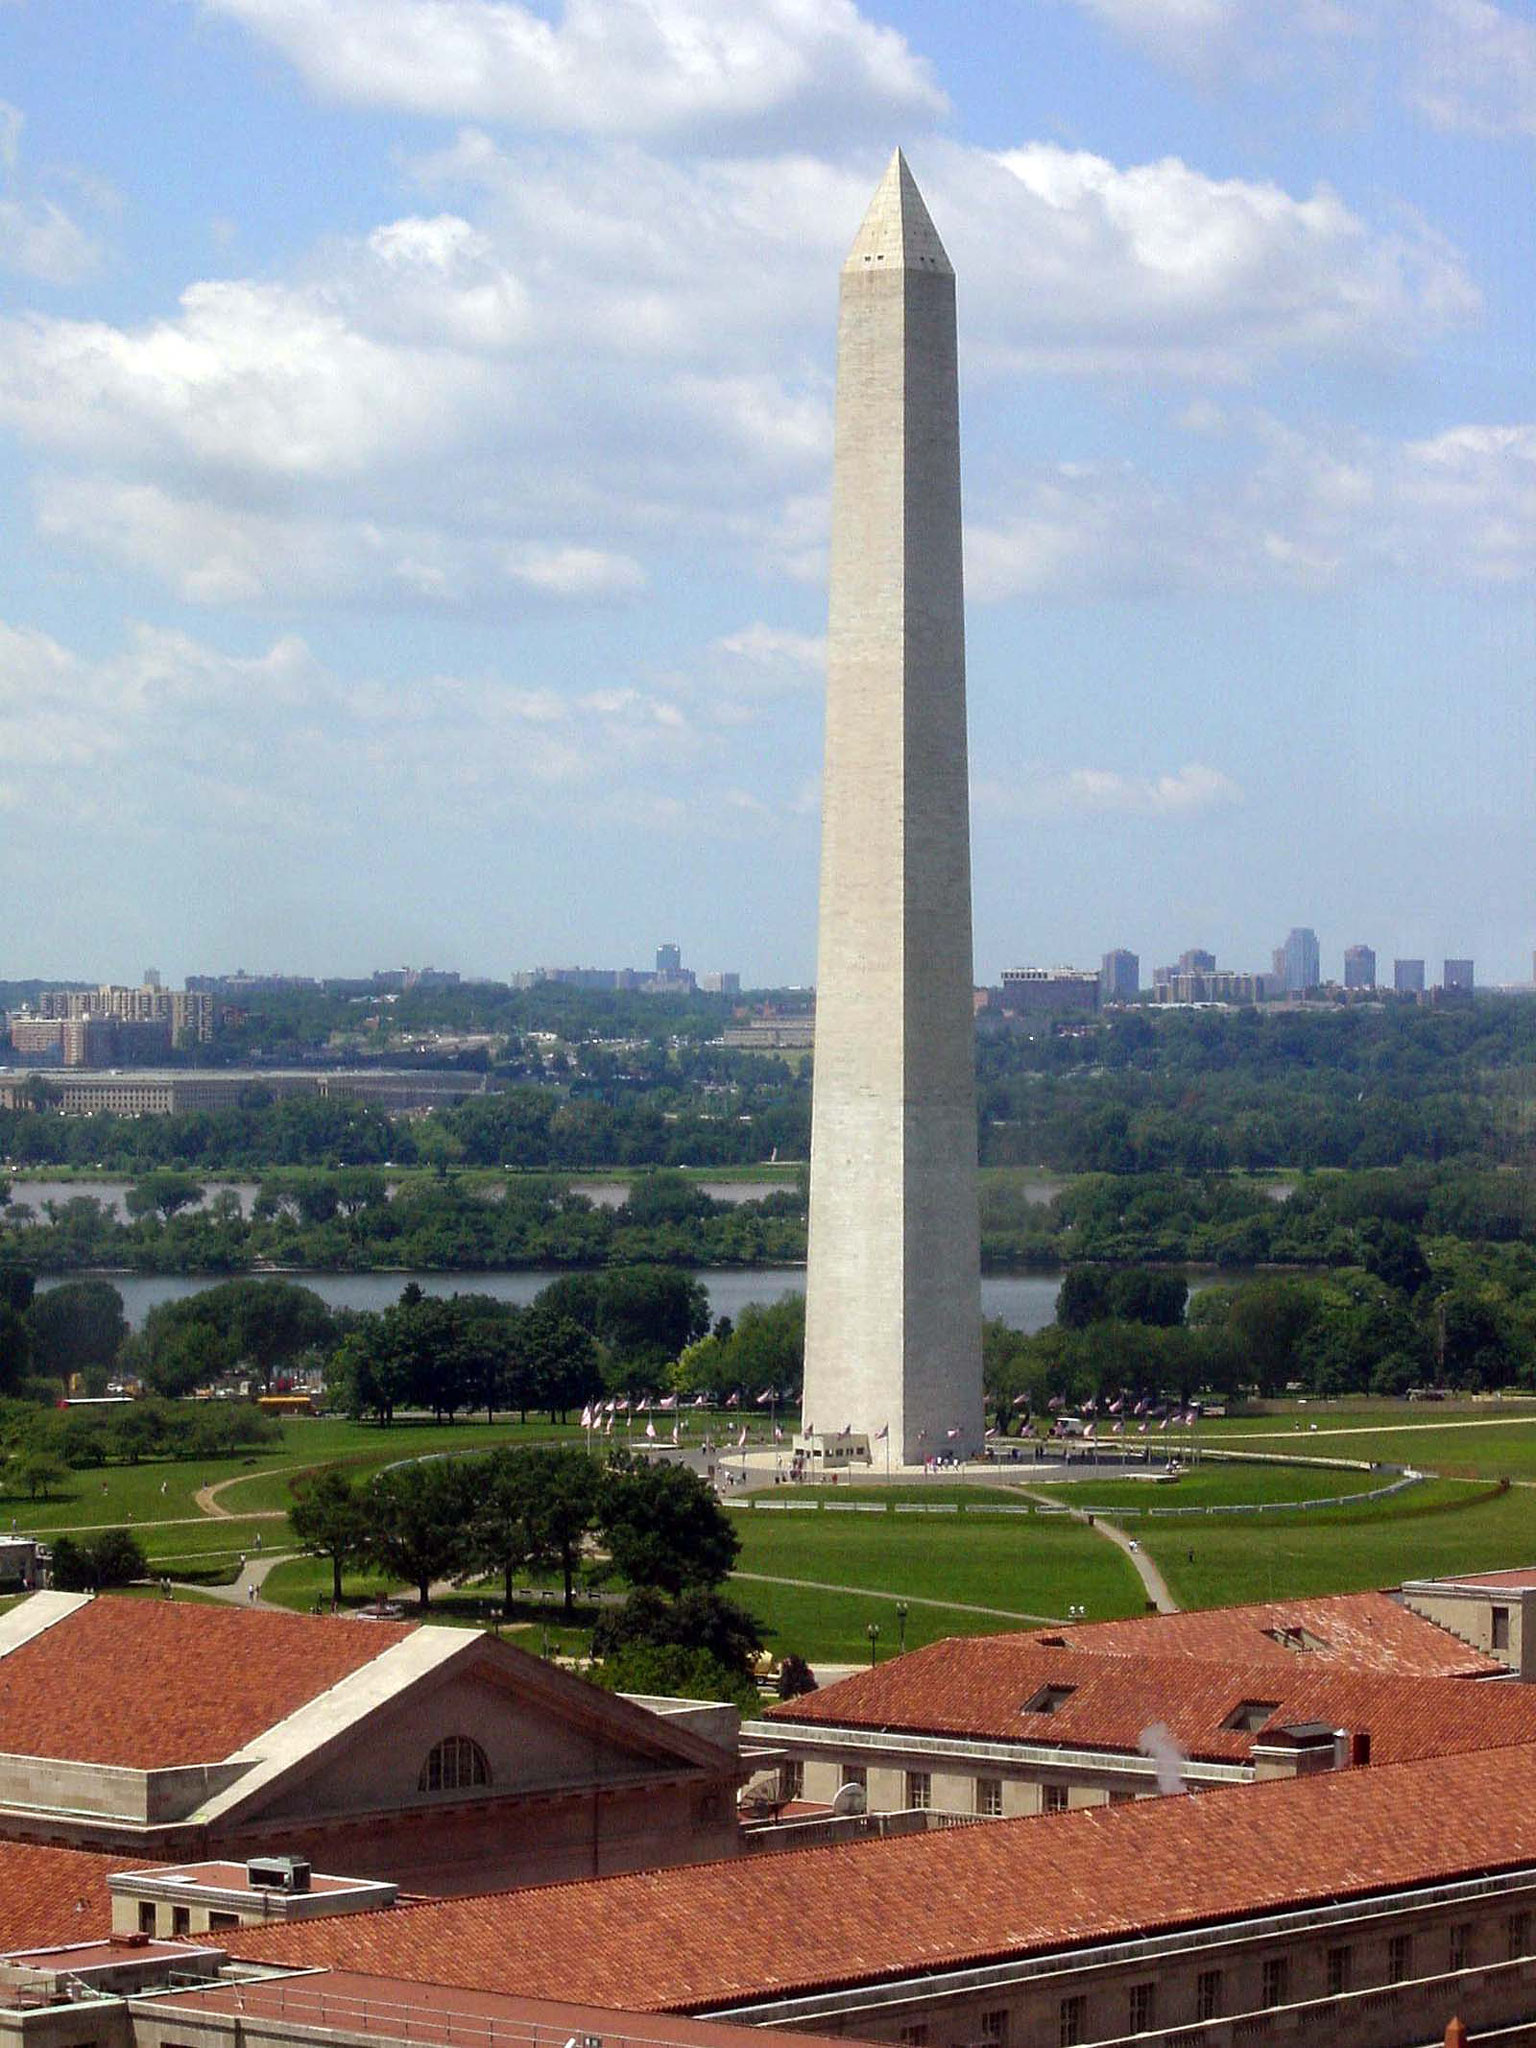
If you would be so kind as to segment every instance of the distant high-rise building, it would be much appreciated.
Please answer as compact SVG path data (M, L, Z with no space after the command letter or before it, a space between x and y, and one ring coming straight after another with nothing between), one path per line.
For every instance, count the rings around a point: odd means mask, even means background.
M1214 972L1216 968L1216 959L1214 954L1204 949L1189 948L1178 957L1177 972L1181 974L1206 974Z
M1394 991L1399 994L1423 994L1425 987L1425 963L1423 959L1400 959L1394 960Z
M1357 944L1346 947L1344 955L1344 984L1346 989L1372 989L1376 983L1377 960L1375 950L1366 944Z
M1457 959L1447 958L1444 962L1443 985L1446 990L1471 994L1474 988L1474 962L1470 959Z
M1319 985L1321 980L1319 943L1312 928L1292 928L1282 947L1276 950L1273 964L1285 994L1300 994Z
M1140 981L1139 955L1124 948L1117 948L1103 955L1100 978L1102 998L1106 1001L1119 1002L1134 1001L1139 993Z
M721 971L703 973L698 979L698 988L705 993L736 995L741 992L741 977L739 971Z
M671 977L681 975L682 967L680 946L674 943L660 945L656 951L655 968L658 975Z
M146 967L143 976L143 986L148 989L159 990L162 985L162 979L160 971L153 967Z

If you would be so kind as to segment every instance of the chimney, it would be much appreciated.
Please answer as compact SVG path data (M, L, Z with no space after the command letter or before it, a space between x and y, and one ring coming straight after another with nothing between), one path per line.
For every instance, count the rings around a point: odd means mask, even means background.
M1362 1768L1368 1766L1371 1760L1371 1736L1368 1728L1358 1728L1352 1734L1350 1746L1350 1764L1352 1768Z
M1457 2017L1453 2017L1448 2023L1444 2039L1446 2048L1468 2048L1468 2034L1465 2024Z

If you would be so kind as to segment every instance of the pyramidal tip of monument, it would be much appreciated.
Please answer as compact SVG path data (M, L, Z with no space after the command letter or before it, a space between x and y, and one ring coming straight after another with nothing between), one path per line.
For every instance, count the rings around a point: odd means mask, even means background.
M899 148L894 151L844 265L845 271L911 269L952 276L953 269L904 156Z

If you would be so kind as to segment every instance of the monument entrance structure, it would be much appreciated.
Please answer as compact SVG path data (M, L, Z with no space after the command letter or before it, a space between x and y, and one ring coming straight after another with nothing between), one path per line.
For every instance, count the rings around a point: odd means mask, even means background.
M982 1420L973 984L954 272L905 161L898 151L883 178L841 273L837 383L807 1296L804 1430L796 1450L813 1470L863 1461L915 1464L980 1449Z

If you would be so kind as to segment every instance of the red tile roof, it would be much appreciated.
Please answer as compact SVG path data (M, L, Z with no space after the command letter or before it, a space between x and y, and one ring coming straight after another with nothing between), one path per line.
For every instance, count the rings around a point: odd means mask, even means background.
M106 1883L108 1875L124 1868L124 1858L31 1844L0 1841L0 1952L86 1941L102 1937L111 1932L111 1902Z
M1231 1665L1176 1657L1111 1656L1043 1647L1034 1633L947 1639L771 1709L771 1719L811 1729L826 1726L1136 1753L1142 1730L1164 1723L1188 1757L1242 1762L1263 1733L1226 1725L1245 1702L1270 1705L1262 1731L1306 1721L1371 1732L1373 1760L1380 1763L1536 1742L1536 1686L1413 1678L1350 1670L1329 1659L1294 1655ZM1066 1693L1051 1713L1028 1709L1047 1687Z
M759 1998L1047 1952L1069 1944L1234 1918L1536 1863L1536 1749L1520 1749L1239 1787L1218 1797L1170 1798L511 1893L439 1901L228 1939L235 1952L254 1958L650 2010L716 2010Z
M144 1769L221 1760L409 1635L410 1625L380 1623L365 1627L346 1620L102 1596L73 1612L0 1658L0 1752Z
M1090 1652L1176 1656L1228 1662L1291 1659L1306 1653L1356 1667L1423 1677L1482 1676L1508 1669L1380 1591L1290 1600L1103 1622L1040 1632L1042 1639ZM1288 1642L1276 1639L1288 1631L1301 1633Z

